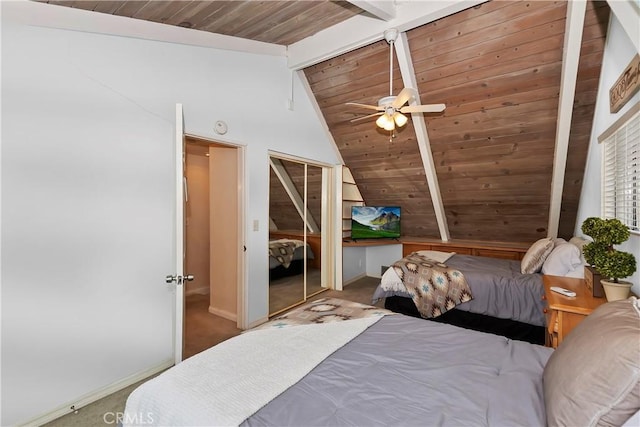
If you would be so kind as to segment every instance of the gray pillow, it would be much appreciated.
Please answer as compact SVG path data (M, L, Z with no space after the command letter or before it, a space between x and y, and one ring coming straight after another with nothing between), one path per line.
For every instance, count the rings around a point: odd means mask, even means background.
M563 341L548 361L544 369L543 380L547 422L549 426L580 426L621 425L640 409L640 301L632 297L628 299L603 304L577 326Z

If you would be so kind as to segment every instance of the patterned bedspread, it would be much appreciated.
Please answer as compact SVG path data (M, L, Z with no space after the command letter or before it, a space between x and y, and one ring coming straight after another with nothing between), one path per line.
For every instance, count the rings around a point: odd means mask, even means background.
M336 298L320 298L276 317L252 330L260 329L279 328L305 324L338 322L361 318L376 317L395 314L394 312L386 309L373 306Z
M451 309L457 305L472 300L471 291L464 276L460 271L450 268L445 264L436 261L414 252L406 257L394 263L392 267L402 281L415 304L422 317L427 318L436 317Z
M285 268L289 267L293 258L295 249L301 246L303 246L303 242L297 240L285 239L278 239L280 240L269 241L269 255L275 259Z

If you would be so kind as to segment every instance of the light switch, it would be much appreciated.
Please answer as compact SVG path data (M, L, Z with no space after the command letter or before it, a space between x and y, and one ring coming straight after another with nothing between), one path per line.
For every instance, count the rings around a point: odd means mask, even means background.
M254 220L253 223L253 231L259 231L259 220Z

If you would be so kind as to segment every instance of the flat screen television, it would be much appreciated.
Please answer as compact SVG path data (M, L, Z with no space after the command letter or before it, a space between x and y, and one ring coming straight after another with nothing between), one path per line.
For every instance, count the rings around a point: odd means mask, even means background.
M351 239L355 240L362 239L399 238L401 229L400 224L401 209L397 206L381 206L377 207L367 206L352 206L351 215Z

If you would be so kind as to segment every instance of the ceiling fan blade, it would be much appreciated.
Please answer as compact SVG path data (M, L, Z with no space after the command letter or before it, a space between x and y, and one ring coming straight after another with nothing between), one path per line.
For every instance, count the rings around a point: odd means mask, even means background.
M396 109L399 109L406 103L415 95L415 91L411 88L403 88L403 90L397 95L396 99L392 102L392 107Z
M430 113L441 112L445 110L446 107L445 104L430 104L428 105L421 105L407 106L400 108L399 112L406 113L419 113L417 112Z
M347 102L346 105L356 106L358 107L370 109L378 111L383 111L384 109L385 108L366 104L364 104L351 102Z
M379 112L375 113L360 117L350 120L352 123L367 119L384 114L384 112Z

